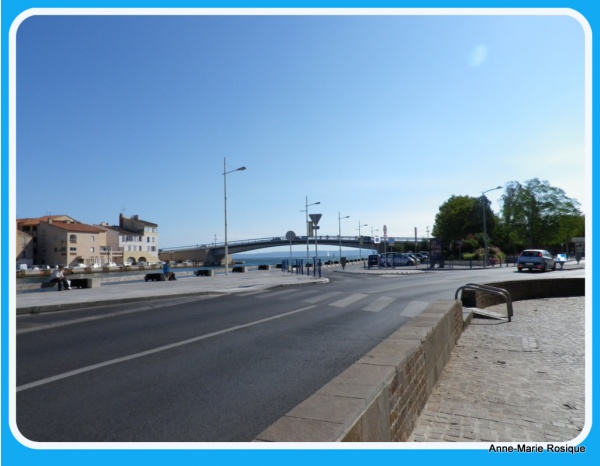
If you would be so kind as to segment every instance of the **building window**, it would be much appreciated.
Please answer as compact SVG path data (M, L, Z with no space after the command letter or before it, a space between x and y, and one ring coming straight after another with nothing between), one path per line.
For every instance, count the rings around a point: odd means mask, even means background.
M75 247L71 247L69 248L70 252L76 252L77 250L77 248Z
M90 252L93 253L94 251L94 247L90 247Z
M69 241L72 243L76 243L77 241L77 235L73 234L72 233L69 237Z

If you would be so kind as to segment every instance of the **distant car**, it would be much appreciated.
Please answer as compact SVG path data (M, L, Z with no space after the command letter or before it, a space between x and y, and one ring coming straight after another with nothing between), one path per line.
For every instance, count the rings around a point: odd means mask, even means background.
M419 264L421 261L419 257L414 253L405 253L405 256L408 257L414 261L414 263Z
M107 267L117 267L117 264L114 262L109 262L104 265Z
M132 264L132 262L128 261L125 262L121 265L126 266L131 266Z
M377 255L369 255L367 264L369 268L371 267L375 267L379 266L379 256Z
M393 252L395 253L380 254L381 265L384 267L406 266L410 266L415 265L416 261L407 254Z
M535 270L539 270L544 273L548 270L556 270L556 262L552 255L547 250L529 249L521 252L518 258L517 265L518 272L522 272L524 269Z

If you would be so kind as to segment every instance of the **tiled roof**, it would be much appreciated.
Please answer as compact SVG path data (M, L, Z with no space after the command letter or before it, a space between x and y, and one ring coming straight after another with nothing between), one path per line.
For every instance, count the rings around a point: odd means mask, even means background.
M25 218L17 219L16 221L18 226L33 226L38 225L42 222L47 222L50 220L56 221L65 220L71 220L76 221L70 217L66 215L49 215L35 218Z
M81 223L69 223L65 222L53 221L51 225L71 232L92 233L101 233L105 231L93 226Z

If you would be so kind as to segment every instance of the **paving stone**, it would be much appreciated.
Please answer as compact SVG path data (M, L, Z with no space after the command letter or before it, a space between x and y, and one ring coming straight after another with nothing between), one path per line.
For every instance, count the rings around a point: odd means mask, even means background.
M441 377L418 420L409 442L455 442L459 441L480 442L567 442L573 440L585 427L585 297L575 297L513 302L514 314L512 322L475 318L463 332Z

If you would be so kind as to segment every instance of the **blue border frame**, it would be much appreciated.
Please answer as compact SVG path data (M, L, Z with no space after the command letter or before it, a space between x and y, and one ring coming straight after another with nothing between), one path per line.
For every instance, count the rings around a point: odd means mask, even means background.
M2 384L0 412L1 445L0 461L5 465L61 465L128 464L179 464L207 462L252 464L277 463L295 464L368 463L398 461L436 461L447 463L458 461L472 463L484 461L488 464L499 464L508 461L515 465L534 462L553 463L565 462L588 464L598 460L597 431L592 423L591 431L582 444L587 448L584 454L552 453L489 453L485 450L449 449L434 450L372 449L296 449L292 446L276 449L153 450L142 449L63 450L31 449L24 446L13 436L9 426L8 355L9 282L7 275L13 268L9 261L9 237L13 224L9 216L9 91L8 87L9 69L9 33L12 22L22 13L31 8L247 8L255 7L268 8L501 8L570 8L581 14L590 24L592 31L592 60L595 56L593 33L599 22L597 13L600 8L598 0L511 1L473 0L451 1L434 0L424 1L380 0L375 2L350 0L308 1L245 0L231 1L154 0L104 1L48 0L44 1L26 0L1 0L2 19L1 54L2 91L0 184L1 226L1 270L7 272L1 275L1 295L2 310L0 329L1 357L0 364ZM592 358L596 361L597 351L594 347ZM592 374L593 395L596 377ZM593 404L592 419L597 410ZM592 120L593 135L595 126Z

